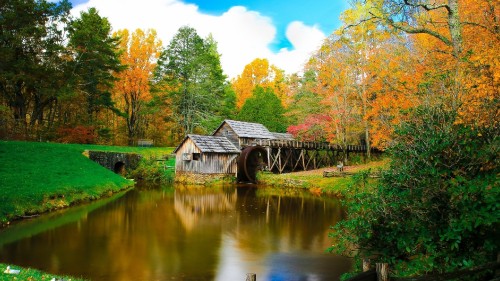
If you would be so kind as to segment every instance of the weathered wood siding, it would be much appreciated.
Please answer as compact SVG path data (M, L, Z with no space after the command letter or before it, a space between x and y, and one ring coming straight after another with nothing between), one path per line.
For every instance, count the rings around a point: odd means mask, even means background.
M203 153L194 145L193 140L187 139L182 146L178 150L176 153L176 172L208 174L237 174L237 159L240 154L232 153ZM198 160L193 159L193 153L199 153L200 155ZM189 160L183 160L187 158L183 155L186 154L192 158Z
M242 147L240 145L239 138L234 130L226 123L224 123L218 130L213 133L214 136L221 136L225 137L230 141L238 148Z

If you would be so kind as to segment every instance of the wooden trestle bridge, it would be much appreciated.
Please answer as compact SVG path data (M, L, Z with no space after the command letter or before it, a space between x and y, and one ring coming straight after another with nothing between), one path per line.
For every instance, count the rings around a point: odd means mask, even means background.
M334 166L348 158L350 153L357 153L366 154L366 146L362 145L348 145L344 148L338 145L331 144L326 142L305 142L290 140L275 139L275 140L255 139L250 141L241 143L242 151L242 155L245 156L245 150L249 153L254 150L259 151L262 155L259 156L263 163L259 163L262 169L276 173L292 172L297 171L302 171ZM370 149L373 154L381 151L375 149Z

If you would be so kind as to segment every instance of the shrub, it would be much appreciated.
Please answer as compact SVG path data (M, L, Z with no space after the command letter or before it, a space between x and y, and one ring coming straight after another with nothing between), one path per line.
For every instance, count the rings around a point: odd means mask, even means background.
M98 136L94 127L92 126L86 126L80 125L75 127L61 127L57 129L58 141L64 143L92 144L95 144Z
M410 120L402 124L396 131L397 136L389 152L392 158L390 169L384 173L378 184L373 189L360 188L360 184L367 182L364 178L358 179L358 193L345 203L348 209L348 219L336 225L331 235L338 243L329 250L352 255L357 259L369 257L378 262L388 262L397 275L406 276L432 272L447 272L495 261L499 249L498 233L500 217L500 182L497 176L499 172L499 147L498 128L470 128L455 123L455 113L447 111L440 107L416 109Z

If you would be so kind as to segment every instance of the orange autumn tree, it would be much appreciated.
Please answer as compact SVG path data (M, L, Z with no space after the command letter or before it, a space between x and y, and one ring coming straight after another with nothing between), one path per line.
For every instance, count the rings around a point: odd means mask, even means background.
M341 30L345 43L352 51L353 59L351 63L357 77L355 85L357 96L359 112L362 120L364 137L367 147L368 156L372 146L382 149L386 148L392 137L393 129L395 125L399 124L404 116L401 112L416 105L416 93L422 72L418 66L418 62L413 54L406 36L400 32L381 27L376 21L369 20L372 16L371 11L372 5L369 1L362 5L358 3L343 13L342 18L345 27Z
M374 23L366 19L369 15L369 6L357 4L342 14L344 25L331 36L325 42L308 64L306 71L313 70L316 75L316 83L315 92L322 97L322 103L328 107L327 113L330 117L330 124L326 127L330 136L329 140L343 146L360 142L366 144L368 154L372 145L384 149L391 138L393 127L401 121L402 116L401 111L416 105L415 95L421 71L412 54L405 37L385 29L381 29Z
M114 99L118 108L122 112L126 121L128 144L132 145L141 132L141 126L144 116L143 110L147 102L151 100L150 84L157 61L161 51L161 42L157 37L156 31L152 29L144 31L139 28L131 34L127 29L117 31L116 36L120 36L120 48L122 52L120 58L122 63L128 67L124 70L115 76L119 81L115 83L114 92Z
M365 140L368 147L373 146L382 149L386 148L391 139L394 126L400 123L405 115L401 113L417 104L416 93L423 71L419 64L418 57L412 52L411 45L406 36L399 32L380 27L378 23L370 20L372 7L371 2L367 2L362 5L357 3L343 13L341 17L345 25L340 31L345 45L349 47L352 52L351 69L356 73L357 81L352 87L356 88L359 112L362 119Z
M232 82L232 86L236 94L236 105L238 109L241 109L246 100L251 97L254 90L257 86L264 88L270 88L280 99L283 105L287 106L288 103L286 85L284 71L273 65L270 65L268 60L258 58L246 65L241 75L238 75Z
M362 3L372 3L369 20L378 22L384 26L410 34L416 45L416 50L422 58L423 65L427 66L425 80L421 81L427 93L434 93L434 97L429 94L425 98L431 98L449 107L450 110L458 112L457 122L472 126L487 127L497 127L499 118L499 101L498 94L500 86L500 66L498 52L500 41L500 19L499 15L500 5L499 1L477 0L406 1L394 0L387 1L366 0Z
M463 49L466 60L466 65L465 74L467 78L464 83L467 91L462 97L462 105L459 111L460 122L474 126L487 127L498 127L500 118L500 54L500 1L472 0L464 0L459 2L461 6L461 19L463 30Z
M355 99L355 90L353 86L356 81L356 76L349 61L350 51L342 42L338 37L332 37L325 41L325 42L308 63L305 70L314 72L316 76L316 84L313 91L322 98L321 102L326 108L325 114L331 118L322 120L328 123L324 126L328 136L328 141L338 144L344 148L356 139L356 128L354 97Z

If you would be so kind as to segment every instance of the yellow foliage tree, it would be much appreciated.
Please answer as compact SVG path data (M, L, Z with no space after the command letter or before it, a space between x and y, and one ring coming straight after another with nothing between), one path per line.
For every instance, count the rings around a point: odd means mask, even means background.
M366 0L371 4L370 17L366 20L373 20L388 27L414 35L415 50L421 57L421 61L424 66L426 75L421 82L425 85L427 93L434 93L424 96L435 102L439 101L460 114L455 122L475 126L497 127L500 118L498 93L500 89L500 65L498 53L500 46L500 2L487 0L400 1L392 0L387 1L373 0Z
M156 66L156 62L161 52L161 42L157 37L156 31L151 29L146 31L138 29L131 34L126 28L117 32L115 35L120 37L120 47L122 52L120 57L122 64L127 66L126 70L121 72L116 75L117 81L114 88L114 100L119 110L123 112L126 121L128 142L132 144L141 131L142 118L144 117L142 111L146 102L151 99L150 86L150 82L153 76L153 72Z
M241 75L238 75L237 78L232 80L232 86L236 94L236 105L239 110L251 95L257 85L263 88L271 88L275 94L279 97L285 107L288 105L287 88L284 71L273 65L270 65L268 60L258 58L246 65Z

